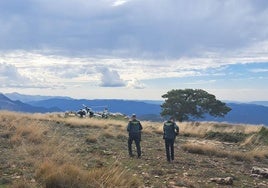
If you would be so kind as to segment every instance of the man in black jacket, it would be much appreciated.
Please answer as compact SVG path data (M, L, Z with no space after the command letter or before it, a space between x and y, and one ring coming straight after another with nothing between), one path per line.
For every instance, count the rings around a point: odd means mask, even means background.
M137 157L140 158L141 156L141 146L140 148L141 134L142 126L140 122L136 119L136 115L134 114L133 114L130 121L129 122L127 128L128 134L129 132L128 144L128 148L129 156L133 157L132 148L132 143L134 139L134 141L136 146L137 152Z
M170 162L172 162L174 159L174 143L175 139L179 132L179 127L177 126L173 117L172 116L169 120L164 123L163 130L164 133L163 138L165 141L165 145L167 161Z

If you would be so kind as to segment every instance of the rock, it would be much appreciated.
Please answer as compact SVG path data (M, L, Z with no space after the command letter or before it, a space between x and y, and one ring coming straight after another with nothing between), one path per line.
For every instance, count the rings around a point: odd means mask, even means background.
M150 177L149 173L145 172L142 172L142 174L145 179L149 179Z
M258 178L262 178L262 176L258 174L251 174L250 177Z
M251 171L251 176L254 177L259 177L268 178L268 168L253 167Z
M34 183L37 181L35 179L30 179L32 180L29 182Z
M212 182L216 182L218 184L228 185L232 185L233 183L233 178L231 177L227 177L225 178L211 178L210 181Z

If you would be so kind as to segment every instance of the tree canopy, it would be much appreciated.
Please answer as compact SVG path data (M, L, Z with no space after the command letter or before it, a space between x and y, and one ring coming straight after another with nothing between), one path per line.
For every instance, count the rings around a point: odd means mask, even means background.
M224 117L231 109L223 102L217 100L215 96L203 90L199 89L183 89L185 90L179 89L175 90L173 89L162 96L165 100L161 106L162 110L161 115L164 116L173 116L176 120L180 121L189 120L191 117L196 118L203 118L205 114L208 114L215 117Z

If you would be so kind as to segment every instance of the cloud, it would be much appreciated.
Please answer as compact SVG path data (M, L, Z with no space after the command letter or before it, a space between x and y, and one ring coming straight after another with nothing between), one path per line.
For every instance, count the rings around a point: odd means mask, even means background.
M88 75L95 74L96 73L94 69L96 68L89 65L83 64L67 64L63 63L59 65L51 65L47 67L44 68L44 71L45 70L51 74L61 78L64 79L71 79L78 78L82 76L86 76Z
M15 66L5 63L0 63L0 81L1 87L15 87L22 86L22 85L30 83L31 81L28 77L24 76L19 73L17 68Z
M257 73L267 73L268 71L268 69L253 69L249 71L252 71L250 72Z
M126 3L127 2L129 1L126 0L115 0L113 4L111 5L114 6L120 6Z
M132 79L132 80L128 82L127 86L131 88L138 89L144 89L145 88L145 84L142 83L136 79Z
M4 63L0 63L0 87L5 88L48 88L52 89L59 88L65 88L64 84L50 80L47 80L44 78L46 74L43 73L45 72L40 72L37 68L38 73L32 75L27 73L27 69L25 72L22 68L17 68L17 67L11 64ZM24 72L23 74L20 72Z
M103 87L124 87L126 85L125 81L120 78L120 76L117 71L113 70L110 70L107 68L102 67L104 68L99 68L99 70L101 74L101 82L100 86Z
M154 0L141 1L143 0L128 1L124 0L102 0L98 1L68 0L70 1L60 0L56 2L51 0L26 0L22 3L17 0L0 1L0 22L1 26L0 37L0 50L12 50L16 49L35 50L42 50L47 49L54 50L55 54L60 52L66 55L71 55L110 56L123 58L128 57L153 59L164 58L195 57L203 54L206 52L230 52L240 48L248 47L262 41L268 41L267 35L268 29L268 4L264 1L239 0L235 1L229 0L224 1L218 0L206 0L198 2L191 0L183 1L159 0L156 4Z

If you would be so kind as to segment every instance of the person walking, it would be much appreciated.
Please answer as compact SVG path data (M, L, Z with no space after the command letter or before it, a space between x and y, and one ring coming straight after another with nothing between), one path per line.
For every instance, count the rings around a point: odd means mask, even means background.
M166 157L168 162L172 162L174 159L174 143L175 139L179 132L179 127L177 126L173 117L170 117L170 119L164 123L163 127L163 131L164 133L163 138L165 141Z
M140 158L141 156L141 148L140 144L141 138L141 131L143 128L140 122L136 119L136 115L134 114L133 114L130 121L129 122L127 128L128 134L129 132L128 144L128 148L129 156L132 157L134 156L132 152L132 145L134 139L134 141L136 146L137 154L137 158Z

